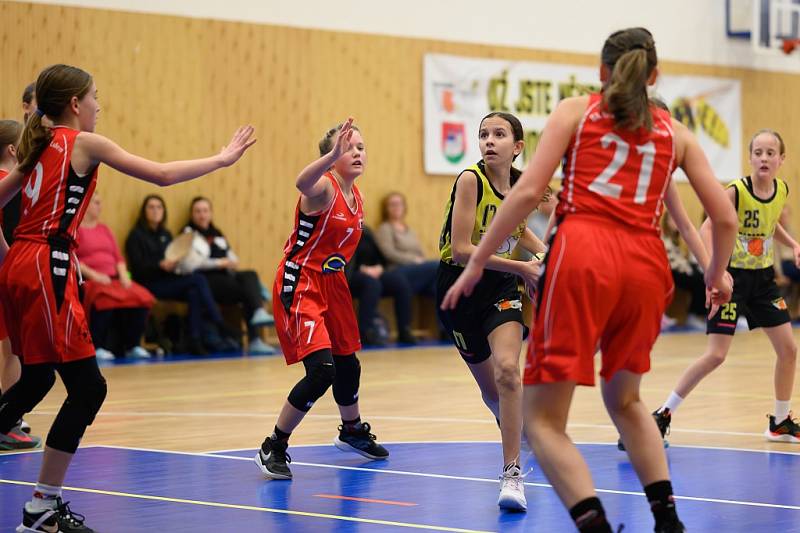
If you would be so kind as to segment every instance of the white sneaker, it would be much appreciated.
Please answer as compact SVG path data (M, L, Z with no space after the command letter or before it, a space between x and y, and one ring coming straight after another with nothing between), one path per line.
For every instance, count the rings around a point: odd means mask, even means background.
M102 348L96 348L96 359L100 360L108 361L116 359L114 353L106 349Z
M251 355L272 355L278 353L278 350L265 342L259 338L257 338L249 342L248 347L248 353Z
M524 489L523 477L519 466L513 463L505 467L503 472L500 477L500 492L498 500L498 506L503 509L512 510L523 511L527 510L527 504Z
M147 350L140 346L135 346L125 352L125 356L126 358L130 357L133 358L148 359L152 357L152 356Z
M254 327L267 326L274 324L274 317L268 313L262 308L258 308L254 313L252 317L249 322L250 325Z

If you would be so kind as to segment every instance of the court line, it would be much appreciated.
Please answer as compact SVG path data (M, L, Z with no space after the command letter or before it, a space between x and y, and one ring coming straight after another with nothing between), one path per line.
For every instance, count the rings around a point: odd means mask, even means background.
M352 471L401 475L463 481L487 482L497 484L500 480L463 476L458 476L384 469L376 469L338 465L332 465L316 463L292 462L291 465L321 468L338 469ZM717 503L734 505L795 510L800 511L800 506L745 501L675 495L674 499L691 501ZM595 488L596 492L619 495L635 496L640 497L645 496L645 492ZM533 487L553 489L552 485L547 483L524 482L524 485ZM219 455L206 455L210 457L216 457L244 461L252 461L252 459L235 456Z
M375 503L407 507L411 507L418 506L419 504L411 502L394 501L388 500L377 499L357 497L338 495L326 494L315 494L312 496L316 497L329 499L353 501L369 503Z
M481 482L498 484L500 480L465 476L454 476L450 475L385 469L377 469L339 465L299 462L292 462L292 465L374 473L379 473L451 480ZM745 506L794 510L800 511L800 506L775 504L759 502L675 495L675 499L691 501L716 503ZM186 452L127 447L121 446L104 446L100 445L95 447L103 447L126 450L185 455L226 459L251 462L253 458L197 452ZM595 488L597 492L610 494L636 496L645 496L645 492ZM547 483L524 482L524 485L540 488L553 489L552 485Z
M185 417L189 418L196 417L200 418L213 417L240 418L265 418L270 419L277 418L278 413L247 413L225 412L210 412L138 411L101 411L96 416L121 417ZM471 423L496 426L495 419L475 419L463 418L372 415L368 418L372 420L396 421L422 423ZM670 427L671 433L681 433L707 435L717 435L751 437L763 437L763 433L692 429ZM611 424L568 423L568 428L577 429L599 429L617 431L616 427ZM305 416L306 419L321 419L340 420L341 414L314 414L310 413ZM56 416L58 411L48 411L35 411L31 414Z
M329 514L262 507L176 498L112 491L79 487L63 486L64 490L70 491L155 501L196 505L200 506L253 511L316 518L320 518L352 522L399 527L458 533L490 533L485 531L410 523ZM12 485L35 486L36 483L14 480L0 479L0 483Z
M708 446L694 445L670 445L668 449L688 448L693 449L714 450L770 454L775 454L795 456L800 456L800 452L791 452L787 451L743 448ZM480 440L434 441L381 441L381 444L390 445L403 444L502 444L497 440ZM244 448L239 448L215 450L200 452L207 454L219 454L252 451L257 450L257 447L246 447ZM575 441L574 444L581 445L612 446L616 449L617 443L590 441ZM301 448L323 446L329 446L330 442L323 442L323 443L291 445L292 448ZM90 445L88 447L102 447L105 445ZM142 449L142 451L163 451L154 449L149 450ZM621 457L625 452L620 452Z

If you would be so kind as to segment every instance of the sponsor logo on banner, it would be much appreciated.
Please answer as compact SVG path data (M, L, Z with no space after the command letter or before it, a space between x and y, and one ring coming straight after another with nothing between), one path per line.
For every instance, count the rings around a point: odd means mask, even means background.
M440 54L426 54L424 60L423 88L424 98L424 169L427 174L455 175L467 164L480 160L479 143L468 141L476 138L481 119L490 112L501 111L514 114L523 125L525 149L514 165L522 169L533 154L548 117L562 99L600 91L597 67L551 63L463 57ZM661 75L651 93L667 103L674 118L694 131L719 180L727 181L740 174L741 148L741 84L740 80L714 77ZM656 135L670 135L669 129L657 126ZM687 180L679 168L673 176L678 180ZM601 112L590 116L589 120L598 120L605 114Z
M441 131L442 147L442 153L447 160L451 163L458 163L464 158L467 146L466 139L466 129L464 123L443 122Z

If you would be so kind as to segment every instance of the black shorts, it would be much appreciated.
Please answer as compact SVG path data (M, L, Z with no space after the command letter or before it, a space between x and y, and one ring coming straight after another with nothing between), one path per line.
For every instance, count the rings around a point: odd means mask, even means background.
M761 269L742 269L729 267L728 271L733 278L734 282L732 298L730 302L722 306L715 316L707 321L707 333L734 335L738 318L742 314L747 320L748 325L751 330L760 327L775 327L791 321L786 304L774 280L774 269L770 267Z
M496 271L485 270L481 279L469 297L461 297L456 308L452 310L443 311L440 307L447 290L453 285L464 268L440 262L437 272L436 287L437 311L440 320L452 341L467 363L476 364L485 360L492 354L487 337L496 327L508 322L519 322L523 327L523 339L527 337L528 329L525 325L522 313L522 300L516 276Z

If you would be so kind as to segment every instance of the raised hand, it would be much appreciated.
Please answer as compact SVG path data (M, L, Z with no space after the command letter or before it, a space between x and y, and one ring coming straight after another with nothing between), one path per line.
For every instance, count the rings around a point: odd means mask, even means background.
M230 166L239 160L247 149L255 143L256 139L250 138L254 132L254 128L248 125L240 127L234 134L227 146L223 147L220 153L224 166Z
M330 153L334 160L338 159L343 154L347 152L350 148L350 142L353 132L352 125L354 120L353 117L349 117L343 124L338 132Z

